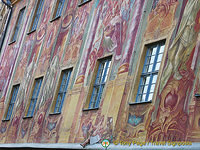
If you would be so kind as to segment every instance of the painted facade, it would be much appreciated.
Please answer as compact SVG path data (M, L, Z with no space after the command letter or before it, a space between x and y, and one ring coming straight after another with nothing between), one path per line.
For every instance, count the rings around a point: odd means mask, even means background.
M0 42L1 46L2 46L4 39L5 30L8 18L8 16L10 12L9 8L4 4L2 3L4 2L0 2L0 27L1 25L0 30Z
M2 92L0 96L0 143L83 143L90 137L98 137L99 141L106 139L112 142L123 140L124 141L156 142L163 141L183 141L200 142L200 106L199 102L200 84L200 0L117 0L92 0L80 5L80 0L65 0L60 18L54 18L53 13L57 6L57 0L44 0L40 18L35 31L30 32L30 28L37 6L38 0L19 0L11 1L13 6L13 12L0 56L0 88ZM140 103L135 103L140 79L145 57L148 46L159 41L165 41L165 46L152 101ZM98 109L88 109L88 104L91 96L93 84L98 67L98 60L112 56L110 69ZM62 69L73 68L61 113L57 114L52 112L57 96ZM43 76L43 81L40 89L33 117L26 117L27 109L29 107L35 79ZM20 85L10 120L5 119L12 92L13 85ZM25 9L19 32L15 42L10 42L20 10L25 7Z

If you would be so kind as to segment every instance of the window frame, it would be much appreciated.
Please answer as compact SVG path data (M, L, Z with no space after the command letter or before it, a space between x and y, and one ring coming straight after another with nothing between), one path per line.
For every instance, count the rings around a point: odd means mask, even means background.
M99 109L100 104L102 100L105 90L107 82L108 82L112 65L112 56L106 56L108 57L101 58L97 60L92 79L89 90L89 92L88 96L86 100L86 104L83 110L92 110ZM103 62L108 62L110 63L106 63L106 67L107 66L104 71L101 72L104 73L99 76L100 70L100 64L101 66ZM97 98L93 99L95 87L99 86L99 91L97 93ZM97 84L98 77L101 77L100 78L100 83ZM101 82L101 80L103 81L105 82ZM102 88L103 85L103 90ZM92 105L93 102L93 107ZM106 77L106 81L105 79Z
M42 76L38 78L35 78L31 93L31 97L29 98L29 102L27 106L25 116L24 118L32 118L34 114L35 108L37 104L38 99L39 97L43 82L43 76ZM35 94L36 85L38 84L37 81L38 80L39 82L39 86L36 92L36 97L33 97ZM31 105L33 101L33 106L31 111L30 108L31 110Z
M40 18L44 7L44 4L45 0L37 0L36 4L37 2L37 4L34 11L31 21L31 24L30 25L28 34L32 33L32 32L36 31ZM40 10L39 12L39 8L41 6ZM37 21L36 19L37 16ZM33 24L36 23L35 25Z
M52 19L49 21L52 22L57 19L61 17L64 7L65 3L65 0L57 0L55 4L53 9L53 13L51 17ZM58 9L60 5L59 6L60 2L61 1L62 1L62 5L61 5L60 9ZM60 10L59 13L58 12L58 10ZM58 15L56 14L58 13Z
M9 45L10 44L11 44L15 42L16 42L20 29L22 25L22 22L25 10L26 6L21 9L20 10L18 14L18 16L14 27L10 41Z
M147 45L147 49L145 57L145 60L143 66L142 72L140 76L140 80L138 88L136 97L136 101L134 102L139 103L148 102L152 101L154 93L155 93L155 89L158 77L158 75L160 68L163 57L165 50L165 41L160 41L149 45ZM151 66L151 64L153 65L151 70L149 73L149 68L145 67L146 66ZM145 96L146 94L144 102L142 97L141 96L139 100L139 95L143 96L144 94ZM156 65L159 64L160 64L158 70L156 70ZM159 55L162 55L160 61L158 62ZM154 76L157 76L155 82L153 83ZM161 47L164 46L163 50L160 54ZM149 80L148 84L146 84L147 79L149 76ZM154 85L153 92L151 91L152 85ZM153 63L151 63L152 57L153 56L154 58ZM147 86L147 89L145 94L144 89ZM156 48L156 51L153 55L154 48ZM150 100L148 99L151 94L151 98ZM150 51L151 49L152 53L150 55ZM149 56L149 62L147 62L148 58ZM147 68L147 71L144 70ZM144 82L144 83L141 82L145 81ZM142 86L143 88L143 89L141 88ZM142 91L142 93L139 92Z
M12 86L12 90L10 96L9 97L9 101L7 106L6 109L4 116L3 122L4 121L9 121L11 118L13 113L13 109L15 105L15 104L18 94L20 86L20 84L16 84ZM10 114L8 114L9 110L10 106L11 108ZM17 93L15 93L15 97L13 97L14 95L14 91L15 92ZM16 87L17 89L16 88L17 92L16 92L15 89Z
M57 114L61 114L64 102L65 99L67 94L68 94L68 91L69 87L72 74L73 70L72 66L71 68L69 68L61 70L61 71L58 84L56 90L57 88L56 92L53 103L52 103L50 115ZM67 81L65 86L64 91L59 91L61 90L61 86L63 82L65 73L67 73L67 77L66 79ZM62 97L61 102L58 108L58 111L56 111L56 105L57 107L59 100L58 102L58 97L60 93L63 93L64 96Z

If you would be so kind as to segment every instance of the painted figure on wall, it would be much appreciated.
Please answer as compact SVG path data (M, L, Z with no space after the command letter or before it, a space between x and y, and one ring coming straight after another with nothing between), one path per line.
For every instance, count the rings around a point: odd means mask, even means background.
M71 35L69 39L69 44L66 49L66 51L64 57L64 62L71 63L69 62L74 63L81 53L80 54L81 45L83 41L83 38L86 26L88 21L89 15L91 8L92 5L89 5L90 3L88 5L84 5L84 6L79 8L74 16L73 23L71 30Z
M96 56L90 57L90 68L92 71L94 62L95 59L91 59L93 58L97 58L102 57L105 52L110 53L115 52L115 56L114 57L115 61L118 61L121 57L122 46L124 42L127 29L128 25L128 21L130 14L130 9L133 5L135 1L134 0L118 1L113 1L105 0L103 6L101 16L100 14L100 19L96 36L95 37L93 45L93 51L91 52L91 56L94 55Z
M97 59L102 57L106 54L110 53L111 54L115 54L113 55L114 59L114 69L112 70L117 70L118 66L116 64L118 63L122 56L122 48L125 41L126 33L127 35L128 21L131 14L131 9L133 6L135 2L135 0L115 1L109 0L105 0L103 3L102 11L100 15L99 23L97 27L96 34L94 38L94 41L92 45L92 49L89 56L89 61L87 73L89 75L93 70Z
M191 97L191 93L195 76L194 71L195 73L196 57L195 52L197 46L199 50L199 46L196 42L199 30L196 28L199 23L199 18L198 13L200 9L200 0L195 0L193 1L188 1L187 5L186 5L179 31L174 41L170 47L168 53L168 60L161 79L159 95L156 100L159 101L159 107L155 109L154 113L150 114L149 117L152 116L152 121L151 125L149 124L147 139L149 141L161 141L165 140L176 141L183 141L186 139L188 123L188 110ZM182 88L186 86L188 88ZM195 21L198 20L198 22Z

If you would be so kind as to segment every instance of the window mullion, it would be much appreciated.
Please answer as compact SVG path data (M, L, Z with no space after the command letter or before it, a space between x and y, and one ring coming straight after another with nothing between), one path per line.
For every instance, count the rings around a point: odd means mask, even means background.
M63 93L58 93L58 94L55 107L54 109L54 113L57 112L57 108L59 107L59 102L61 98L61 94Z
M107 63L103 65L107 65L105 67L105 71L103 67L103 77L101 81L99 82L101 82L100 85L98 94L96 102L95 107L99 107L98 106L100 102L100 98L102 94L103 91L101 90L103 90L104 82L106 76L109 63L109 59L108 61L107 59L105 63Z
M31 107L33 102L32 99L31 99L29 107L27 114L27 116L29 116L31 111Z
M149 96L152 83L153 75L151 73L150 77L149 81L150 79L148 86L147 93L146 94L145 101L147 101Z
M32 117L34 112L35 106L36 106L38 97L40 90L42 82L42 78L40 78L35 81L35 85L32 96L29 107L27 115L28 116Z
M155 68L156 66L159 53L160 45L158 45L157 48L154 61L152 72L156 71L155 70Z
M31 112L31 116L33 116L34 110L37 102L37 98L33 100L33 107Z
M13 108L14 104L11 104L11 107L9 115L9 119L10 119Z
M103 91L105 84L106 83L102 83L99 88L99 90L96 102L95 107L96 109L98 107L100 102Z
M65 87L64 92L67 92L67 90L70 78L71 74L70 70L67 75L67 81Z
M105 67L105 71L103 67L103 77L101 81L100 80L101 83L100 84L99 91L96 102L95 107L99 107L98 106L100 102L100 98L102 94L103 90L102 92L103 88L104 84L103 86L104 82L106 76L109 63L109 60L106 60L105 63L107 63L103 65L107 65Z
M60 113L63 105L63 104L66 92L63 92L63 94L60 104L59 111Z
M15 93L14 97L15 95L13 102L14 104L17 96L18 90L18 89L15 88Z
M95 81L95 83L96 85L99 77L100 77L100 73L102 64L100 62L97 74Z
M145 60L142 72L143 73L147 73L149 71L146 72L145 70L146 68L145 67L147 63L148 55L149 57L150 47L147 51L147 53L145 57Z
M95 85L97 88L98 84L99 83L97 83L99 76L102 64L100 62L99 65L98 69L97 74L94 85L93 84L93 89L92 94L90 99L89 108L91 108L91 106L94 100L93 98L94 98L95 89Z
M60 84L59 90L55 104L54 111L54 113L58 113L61 112L61 111L64 101L67 91L67 89L68 87L71 74L71 69L63 71L62 72L62 80Z
M93 87L92 95L90 99L89 107L90 109L93 102L93 99L95 91L95 87Z
M141 75L139 86L137 93L136 100L136 102L139 102L138 98L139 94L139 92L141 89L141 82L142 84L143 77Z
M68 85L71 73L71 71L69 71L65 74L65 78L67 78L67 81L65 85L64 90L62 93L63 95L61 99L61 103L59 108L59 112L61 112L61 111L65 97L67 90Z
M41 84L41 80L37 81L39 82L38 85L38 87L36 93L36 98L38 98L39 93Z

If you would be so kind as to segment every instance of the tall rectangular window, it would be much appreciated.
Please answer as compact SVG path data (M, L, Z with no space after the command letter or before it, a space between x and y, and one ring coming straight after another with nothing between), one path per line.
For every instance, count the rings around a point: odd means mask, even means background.
M62 11L64 4L65 0L57 0L57 1L54 13L53 18L59 18L57 17L61 16Z
M20 10L16 24L14 30L11 40L11 42L15 42L17 38L18 33L21 25L23 16L25 10L25 6L24 8Z
M68 87L71 74L72 70L73 69L68 69L63 71L62 70L61 76L61 80L62 80L60 85L59 90L57 97L55 106L54 111L54 113L60 113L62 108L63 104L67 91Z
M93 89L92 94L90 99L89 108L89 109L98 108L99 106L102 95L105 85L105 84L107 80L110 67L111 63L111 57L108 58L104 59L103 59L99 61L99 64L97 73L94 85L93 84Z
M7 111L6 115L5 120L10 120L12 113L13 109L17 96L19 88L19 85L15 85L14 87L13 85L12 94L11 92L11 97Z
M35 82L33 91L29 106L28 111L26 116L28 117L32 117L34 112L35 107L36 105L40 90L43 78L43 77L36 79Z
M143 69L141 76L138 90L136 100L136 102L141 102L150 101L152 100L155 87L157 79L158 73L161 63L162 58L164 51L164 46L165 48L164 42L159 42L159 43L149 46L147 51L144 64Z
M39 20L42 10L44 2L44 0L38 0L37 6L35 12L35 14L34 14L31 26L30 31L32 31L36 30Z

